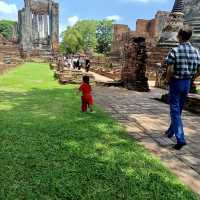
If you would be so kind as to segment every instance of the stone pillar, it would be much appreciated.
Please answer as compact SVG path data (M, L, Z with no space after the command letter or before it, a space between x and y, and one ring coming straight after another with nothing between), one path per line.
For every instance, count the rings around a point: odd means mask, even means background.
M22 10L19 10L18 13L18 21L17 25L18 37L19 42L21 42L22 38L22 31L21 33L22 27Z
M20 31L21 43L21 47L23 51L28 53L29 54L32 50L32 15L30 7L25 7L19 12L20 16Z
M48 21L48 16L46 13L43 17L44 21L44 38L47 39L48 39L49 28Z
M32 28L33 32L32 31L33 36L33 40L35 40L35 41L39 39L38 23L38 18L36 14L33 14L32 24Z
M52 3L51 11L50 14L51 30L51 45L53 50L56 51L58 50L59 42L59 7L58 3Z
M41 15L38 16L39 28L39 38L42 39L44 38L44 34L43 21L43 16Z

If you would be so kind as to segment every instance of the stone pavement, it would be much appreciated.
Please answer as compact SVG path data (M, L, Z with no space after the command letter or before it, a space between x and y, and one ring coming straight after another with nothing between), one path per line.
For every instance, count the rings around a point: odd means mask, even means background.
M165 104L156 100L160 95L165 93L166 91L160 89L152 88L151 93L141 93L120 88L110 87L96 87L94 90L94 94L97 105L104 108L106 112L121 123L127 130L127 132L141 144L145 146L149 151L161 159L162 162L172 171L188 186L194 191L200 194L200 116L188 112L184 112L183 115L185 129L188 145L180 151L173 150L172 147L176 142L175 138L169 139L164 136L164 133L167 128L170 121L169 116L169 110L168 105Z
M101 82L105 83L113 81L114 80L107 77L101 75L91 71L89 71L89 74L91 74L95 77L95 81L97 82ZM85 72L85 70L83 69L80 70L83 72Z

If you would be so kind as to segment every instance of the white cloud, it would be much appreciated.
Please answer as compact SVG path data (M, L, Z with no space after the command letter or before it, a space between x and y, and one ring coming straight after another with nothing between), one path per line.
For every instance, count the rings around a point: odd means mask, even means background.
M10 14L16 14L18 12L17 7L15 4L7 4L6 2L2 1L0 1L0 11L1 13Z
M119 15L113 15L112 16L108 16L104 19L110 20L119 21L122 19Z
M77 16L73 16L68 18L68 22L69 26L73 26L74 25L79 21L79 17Z
M17 6L14 4L10 4L3 1L0 1L0 19L10 19L15 20L17 19L17 15L18 11Z

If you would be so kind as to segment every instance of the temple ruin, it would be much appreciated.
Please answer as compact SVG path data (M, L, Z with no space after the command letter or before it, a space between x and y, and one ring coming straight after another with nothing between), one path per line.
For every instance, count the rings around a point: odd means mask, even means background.
M52 0L24 0L25 6L23 9L19 10L18 15L18 28L20 48L23 56L49 56L57 52L59 43L59 4Z
M127 28L121 29L115 29L115 31L120 31L123 33L115 33L115 35L120 36L117 41L115 36L114 39L114 46L115 52L117 51L116 46L120 51L123 49L123 54L122 59L124 60L123 64L122 73L122 80L128 88L132 88L137 90L148 91L147 77L153 80L157 79L156 80L156 86L164 88L165 86L165 82L166 68L164 64L164 61L167 55L171 48L178 45L177 36L179 29L183 26L185 18L184 17L184 3L186 3L186 11L191 14L186 15L191 21L185 21L192 23L194 31L193 44L197 43L200 44L197 37L199 33L200 23L198 25L196 15L190 13L192 11L187 9L192 5L187 4L184 0L175 0L174 5L170 13L161 11L157 12L155 18L151 20L138 19L136 25L136 30L132 31ZM115 43L119 42L118 47ZM144 42L135 42L139 40ZM124 49L121 47L124 43ZM187 1L191 3L191 0L187 0ZM138 86L140 81L140 87ZM192 1L194 4L195 0ZM142 57L142 59L138 58Z
M128 87L130 88L130 84L127 82L133 83L138 76L133 75L132 73L138 71L135 67L141 65L137 65L133 60L137 58L134 58L131 54L131 52L127 53L132 47L133 55L137 50L134 48L140 48L142 44L133 42L138 39L145 38L146 52L150 58L151 59L145 59L145 63L142 66L144 73L146 73L148 78L155 79L155 58L157 60L161 56L153 57L151 60L152 54L149 54L156 45L159 39L163 29L168 19L170 13L165 11L158 11L153 19L149 20L142 19L138 19L136 23L136 30L132 31L127 25L119 24L114 24L114 33L111 51L110 55L112 64L114 67L116 61L121 65L122 71L122 81L124 81L126 86L129 85ZM145 84L138 89L139 91L142 87L144 91L148 91L148 87L146 83L146 78L145 81L140 81L140 82ZM130 69L132 65L134 69ZM127 63L131 61L131 64ZM129 47L127 50L127 45ZM156 54L160 52L155 52ZM144 69L144 65L145 67L147 69ZM124 48L125 46L126 44L126 48ZM131 81L131 77L133 78ZM130 59L129 56L127 56L130 55ZM145 85L145 90L144 86ZM144 80L144 76L143 79Z

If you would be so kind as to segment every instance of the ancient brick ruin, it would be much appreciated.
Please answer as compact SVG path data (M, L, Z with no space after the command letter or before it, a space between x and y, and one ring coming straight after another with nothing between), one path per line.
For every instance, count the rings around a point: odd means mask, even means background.
M111 48L111 51L110 56L111 56L116 59L117 59L117 60L122 58L123 54L124 47L126 39L126 33L127 35L130 31L130 27L129 29L128 25L118 24L114 24L113 30L114 28L113 40Z
M15 65L22 62L22 60L20 58L20 54L18 45L13 41L9 41L0 34L0 73L1 73L12 67L17 66Z
M24 0L25 4L24 8L18 12L18 23L14 24L11 37L7 39L0 35L0 72L6 71L8 69L16 66L17 64L22 62L22 58L39 57L46 60L57 54L59 45L59 5L53 0Z
M119 29L115 29L116 33L114 34L120 36L118 40L114 40L115 42L119 41L118 47L115 43L115 53L118 49L121 53L122 46L126 43L122 58L124 62L122 73L122 80L125 84L129 83L133 84L136 80L137 75L138 67L142 67L141 71L145 71L148 78L156 79L156 86L159 87L166 88L165 84L166 68L164 64L164 61L167 55L171 48L178 45L177 37L176 37L180 28L184 23L184 12L185 12L190 13L186 15L188 19L192 19L192 24L194 29L193 44L198 43L199 45L198 37L200 25L197 21L197 13L191 14L194 8L189 10L189 3L191 3L191 0L187 0L186 3L185 11L184 10L184 0L176 0L173 7L171 13L159 11L156 15L154 19L150 20L143 20L141 19L137 20L136 31L131 31L128 27ZM137 52L143 51L143 45L139 45L134 42L138 38L145 38L146 54L147 58L142 60L143 62L141 66L141 61L138 57ZM141 87L145 86L148 88L144 80ZM186 22L191 24L191 21L187 20ZM192 1L194 4L195 0ZM144 74L143 78L146 76Z
M18 16L18 23L19 41L21 49L22 55L27 56L49 56L56 52L57 52L59 43L59 8L58 3L56 3L52 0L25 0L25 7L19 11Z
M123 67L122 74L123 85L127 88L132 90L136 90L142 92L147 92L149 91L148 78L146 77L147 57L147 51L146 47L145 38L140 37L136 38L137 37L130 37L125 46L124 56L125 62L125 66Z
M136 23L136 31L132 33L135 34L137 37L139 34L143 34L148 39L154 39L155 41L159 38L162 31L164 27L166 22L169 15L169 12L162 11L158 11L153 19L150 20L138 19Z
M167 20L169 15L169 13L164 11L160 11L158 12L157 12L154 19L150 20L138 19L136 23L136 29L135 31L131 31L129 27L127 25L123 25L119 24L114 25L114 39L112 45L111 54L111 59L112 65L117 60L118 63L120 63L121 68L125 68L122 73L122 77L123 81L127 82L133 75L128 75L128 73L134 73L132 72L136 70L135 69L126 71L127 65L130 70L130 66L135 66L131 60L135 59L131 56L130 60L127 56L127 50L128 49L124 50L125 43L127 45L133 46L132 42L134 37L135 39L140 38L145 38L145 42L147 54L151 55L152 60L145 60L146 63L144 63L145 67L145 72L147 75L147 77L151 77L152 75L155 79L155 63L161 61L155 57L155 53L151 54L152 49L155 48L155 47ZM130 65L128 63L129 61L132 62ZM129 56L132 53L128 53ZM132 44L127 44L130 42ZM145 87L148 88L148 86ZM155 51L154 49L153 52Z

